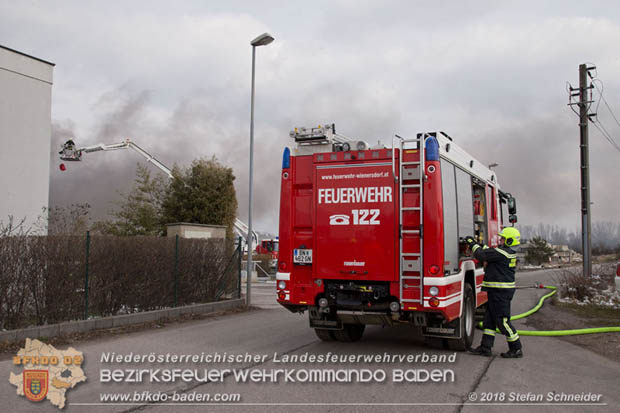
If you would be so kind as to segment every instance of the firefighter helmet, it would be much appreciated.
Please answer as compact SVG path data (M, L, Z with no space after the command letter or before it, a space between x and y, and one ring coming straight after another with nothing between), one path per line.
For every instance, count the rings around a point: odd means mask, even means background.
M516 228L512 227L505 227L498 235L504 239L504 244L510 247L520 245L520 232Z

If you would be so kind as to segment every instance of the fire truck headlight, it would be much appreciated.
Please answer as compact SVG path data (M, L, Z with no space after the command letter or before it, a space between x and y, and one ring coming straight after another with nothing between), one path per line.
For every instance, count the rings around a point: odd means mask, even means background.
M277 289L284 290L286 287L286 282L284 281L279 281L277 287L279 288Z
M435 296L437 296L439 294L439 290L438 287L434 286L431 286L429 290L430 295Z
M390 311L395 313L399 311L400 310L400 306L399 302L393 301L395 302L391 302L389 306Z
M323 297L319 299L318 302L319 307L323 308L327 307L329 303L328 302L327 298Z

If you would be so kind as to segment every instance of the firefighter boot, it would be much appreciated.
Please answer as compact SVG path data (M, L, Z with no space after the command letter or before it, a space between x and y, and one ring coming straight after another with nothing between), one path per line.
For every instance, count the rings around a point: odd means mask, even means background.
M486 357L490 357L492 356L492 352L490 348L480 345L479 347L475 348L469 348L468 351L473 354L482 356Z
M501 353L501 357L506 358L521 358L523 357L523 353L521 349L512 349L507 352L503 353Z

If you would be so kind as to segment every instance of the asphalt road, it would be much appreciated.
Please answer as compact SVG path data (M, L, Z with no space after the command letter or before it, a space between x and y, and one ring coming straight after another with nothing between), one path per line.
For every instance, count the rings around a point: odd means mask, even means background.
M504 337L497 336L494 358L485 358L457 352L455 363L415 363L399 362L379 363L353 362L313 364L307 363L285 363L281 360L288 355L382 355L411 356L454 354L450 351L430 348L412 327L369 327L360 343L321 342L308 327L307 317L290 313L276 305L274 283L255 283L253 290L254 304L261 308L252 311L172 325L157 329L79 343L75 347L84 353L86 361L83 367L88 379L67 393L67 412L86 411L90 412L159 411L289 412L376 411L400 412L423 411L475 412L482 411L617 411L620 406L620 364L556 338L523 337L525 357L516 361L499 358L499 353L507 348ZM243 371L281 369L367 369L373 372L384 371L387 377L383 382L351 383L286 383L281 376L277 382L239 383L231 373L222 382L126 383L101 383L100 376L101 369L128 369L132 368L152 369L187 368L203 370L237 369ZM123 354L201 354L256 355L262 360L207 364L160 364L102 363L101 355L108 352ZM215 393L240 394L241 402L208 405L134 402L101 405L100 395L113 393L142 394L143 391L182 395ZM46 401L35 404L15 395L15 387L8 382L9 371L18 372L9 359L0 363L2 412L59 411ZM454 381L395 383L392 379L393 370L426 369L453 370ZM601 395L599 401L606 405L566 405L547 402L548 392L571 394L592 393ZM519 290L513 302L513 313L523 312L534 305L545 290ZM550 270L518 274L518 285L531 285L536 281L552 283ZM507 399L529 395L542 395L544 404L523 404L506 406ZM526 328L521 320L515 323L517 328ZM480 335L477 331L475 345L479 343Z

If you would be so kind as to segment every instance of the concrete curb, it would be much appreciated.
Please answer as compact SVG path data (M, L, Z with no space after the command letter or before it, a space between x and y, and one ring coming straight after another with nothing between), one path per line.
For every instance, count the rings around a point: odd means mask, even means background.
M201 314L222 311L238 308L246 304L244 299L232 299L230 300L206 303L159 310L150 311L132 314L114 316L77 321L73 321L61 323L0 332L0 343L20 341L26 338L33 339L43 337L51 337L68 334L91 331L97 329L111 328L156 321L163 319L173 319L185 314L193 313L197 313Z

